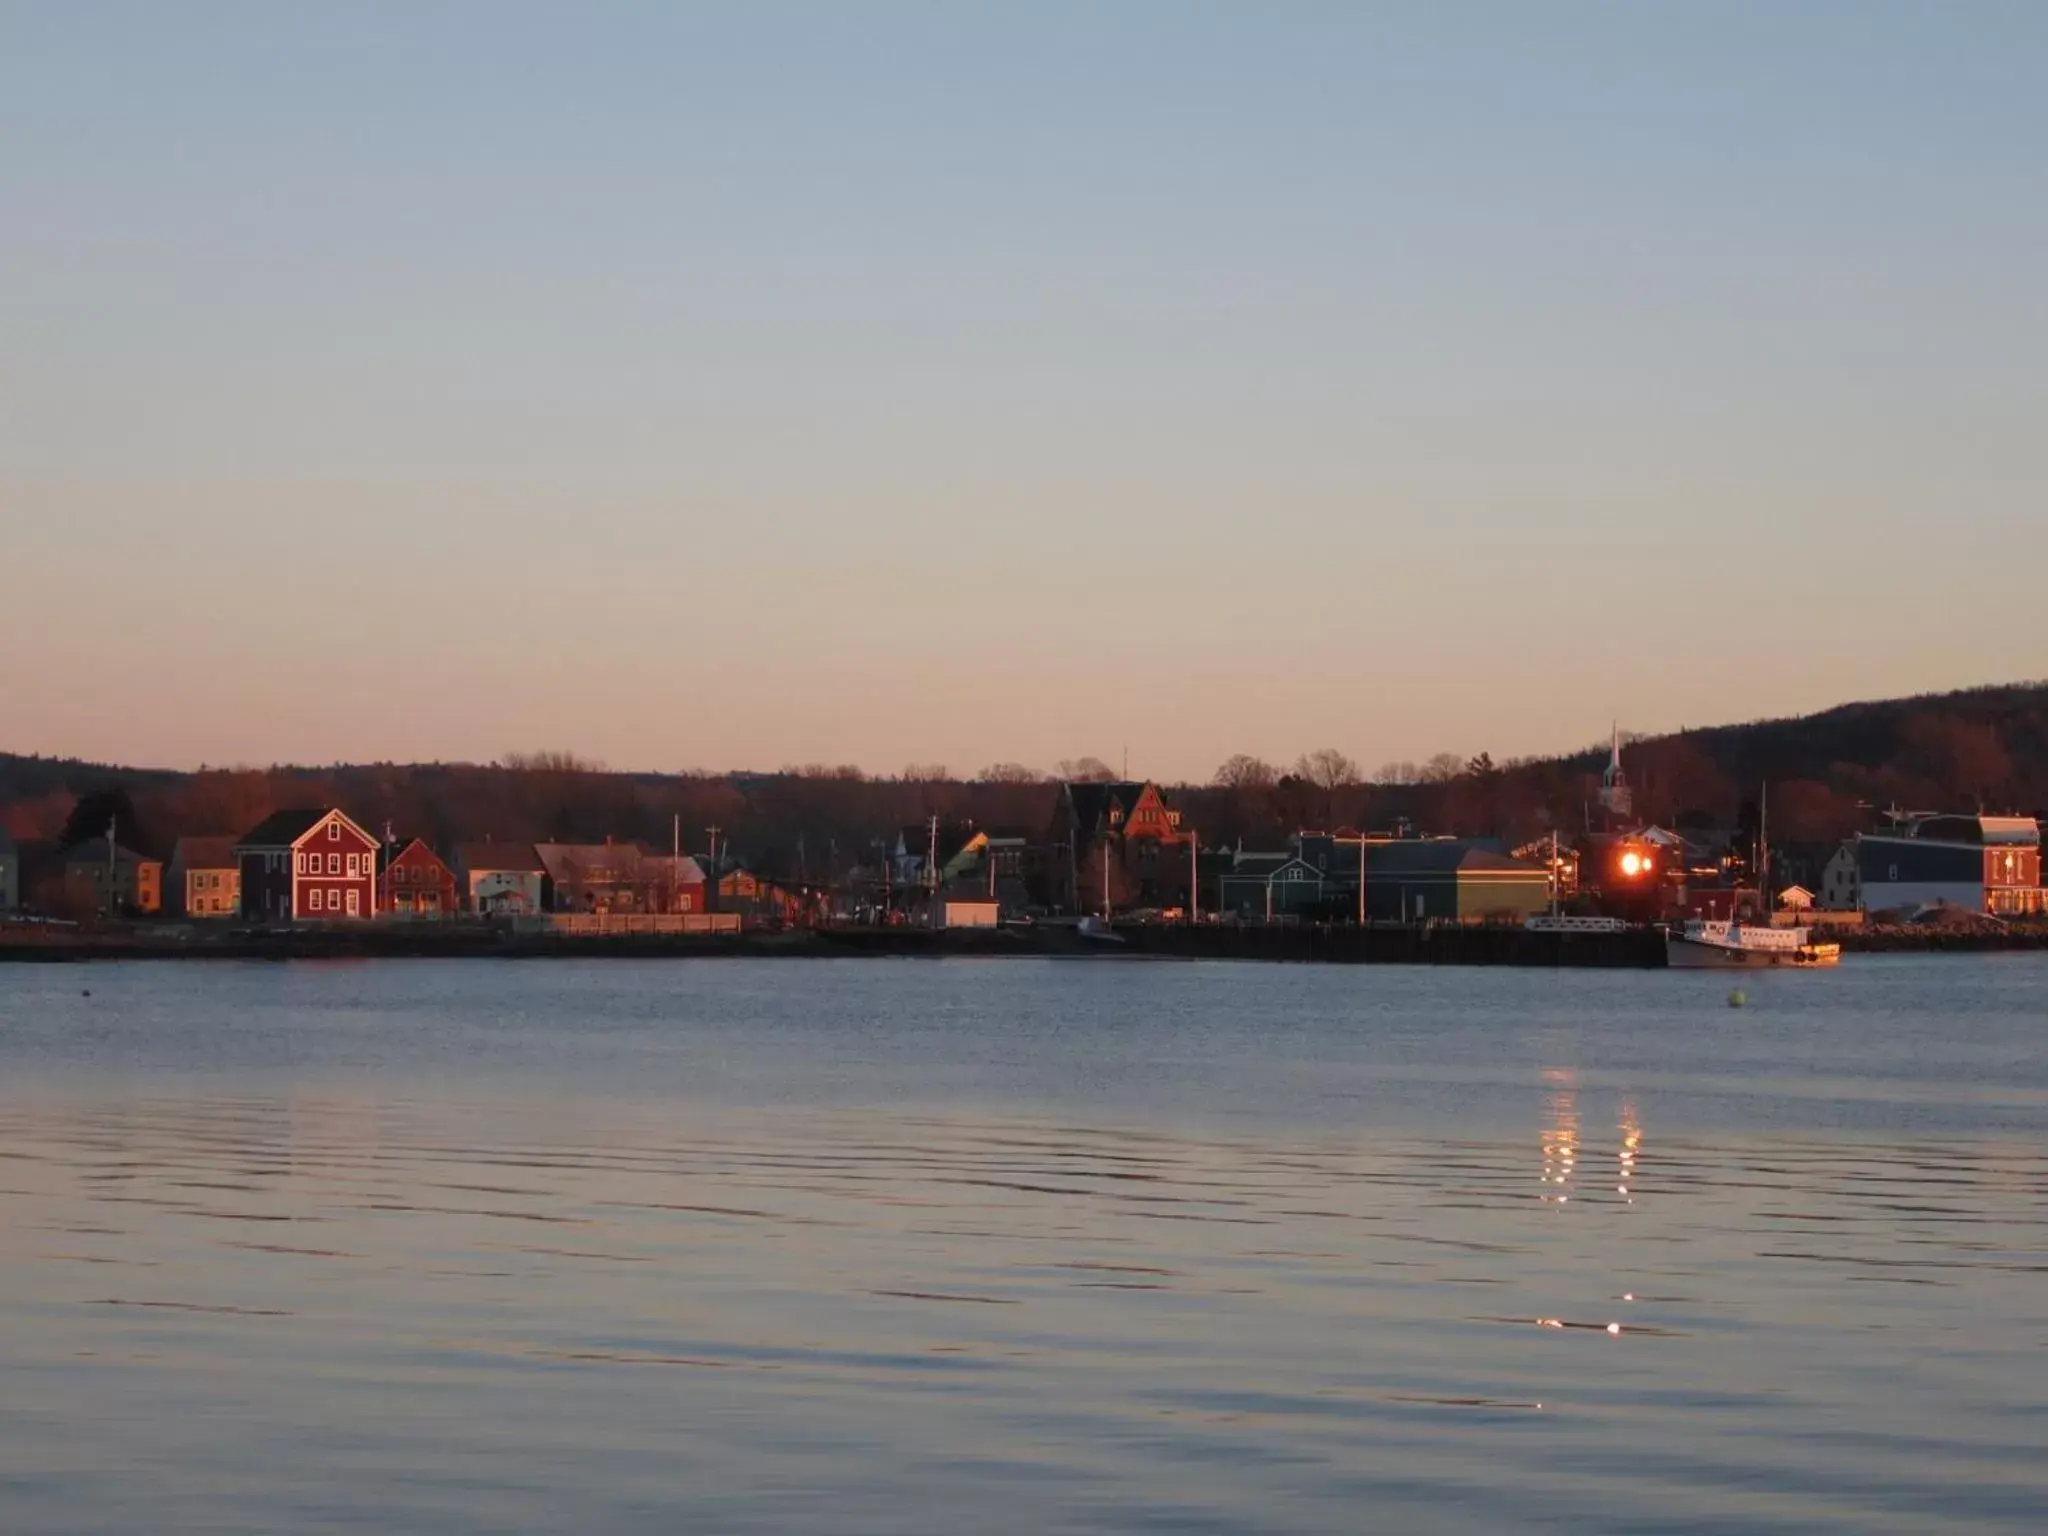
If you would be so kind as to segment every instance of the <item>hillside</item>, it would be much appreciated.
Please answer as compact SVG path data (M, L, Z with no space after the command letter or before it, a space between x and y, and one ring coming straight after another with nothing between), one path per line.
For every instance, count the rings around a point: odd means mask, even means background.
M181 835L239 832L280 806L339 803L368 826L421 834L442 845L475 838L597 840L608 835L666 846L679 818L685 848L702 849L710 825L766 873L824 879L863 858L878 840L931 814L1038 832L1050 823L1055 791L1043 780L963 781L937 777L861 778L849 770L719 775L617 774L546 755L505 765L360 765L178 773L0 753L0 823L20 838L58 837L80 797L120 791L133 806L123 832L161 854ZM1884 808L2048 811L2048 684L2023 684L1840 706L1814 715L1690 730L1629 743L1624 755L1642 816L1665 823L1737 824L1766 780L1778 836L1814 840L1843 836ZM1240 788L1184 784L1172 792L1205 841L1276 845L1291 829L1312 824L1388 825L1401 816L1426 829L1522 838L1581 825L1605 759L1605 745L1565 757L1494 765L1484 760L1422 784L1318 784L1286 774Z

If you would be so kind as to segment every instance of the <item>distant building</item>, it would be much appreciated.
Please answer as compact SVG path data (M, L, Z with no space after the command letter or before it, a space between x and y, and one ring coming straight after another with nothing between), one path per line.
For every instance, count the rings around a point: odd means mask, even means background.
M1779 890L1777 898L1777 905L1780 910L1799 912L1811 911L1815 904L1815 894L1802 886L1795 884Z
M1403 840L1367 848L1366 904L1369 918L1375 921L1436 919L1461 922L1530 915L1545 910L1550 902L1550 874L1546 867L1524 863L1490 849L1455 840Z
M455 915L461 908L460 884L454 870L423 840L415 838L403 842L386 844L379 852L377 911L399 918L439 918Z
M552 907L556 911L590 913L632 913L646 911L643 851L636 843L607 841L597 844L538 843L533 845L550 881Z
M532 915L546 910L547 870L532 844L484 842L459 844L455 858L465 904L471 912L488 915Z
M694 915L708 910L707 878L703 860L694 855L643 854L641 866L643 896L648 912Z
M1826 861L1821 872L1820 907L1825 910L1847 912L1862 911L1860 872L1857 840L1851 839L1840 844Z
M1074 912L1181 906L1189 899L1192 876L1190 853L1196 839L1193 829L1182 826L1180 812L1170 807L1156 783L1114 781L1063 783L1046 841L1049 846L1048 884L1053 905Z
M1278 918L1320 915L1331 885L1321 869L1294 852L1248 852L1238 854L1218 882L1219 909L1223 914L1249 921L1271 921Z
M945 928L993 928L999 926L1001 919L1001 903L980 885L970 883L941 894L941 922Z
M1599 801L1607 816L1610 829L1630 823L1633 818L1633 795L1622 767L1617 726L1611 736L1610 761L1603 773Z
M379 841L339 809L289 809L273 814L238 840L234 851L240 867L242 914L247 921L267 922L362 920L375 915Z
M102 835L77 844L64 851L64 885L77 905L112 914L129 913L149 915L161 911L163 862L115 844L110 858L108 839Z
M1929 906L1949 906L2000 917L2041 915L2048 910L2048 895L2042 885L2040 825L2030 817L1943 815L1922 818L1910 824L1903 835L1863 836L1855 840L1860 906L1867 913L1910 911Z
M168 873L167 907L180 916L197 919L223 919L236 917L240 910L240 869L233 837L182 837L174 847Z
M0 913L13 912L19 908L22 887L19 850L12 837L4 828L0 828Z

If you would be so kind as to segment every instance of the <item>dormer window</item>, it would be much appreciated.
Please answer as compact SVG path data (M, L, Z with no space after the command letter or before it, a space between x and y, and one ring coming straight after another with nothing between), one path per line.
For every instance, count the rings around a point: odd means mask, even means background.
M1121 825L1123 818L1122 810L1113 808L1110 812L1109 818L1111 826L1116 826Z

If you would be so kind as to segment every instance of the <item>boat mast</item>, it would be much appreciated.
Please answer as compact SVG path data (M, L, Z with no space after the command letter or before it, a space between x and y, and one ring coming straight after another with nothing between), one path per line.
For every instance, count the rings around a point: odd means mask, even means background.
M1772 908L1769 897L1769 856L1767 826L1768 810L1768 785L1766 780L1760 786L1759 828L1758 841L1758 893L1760 913L1767 918Z

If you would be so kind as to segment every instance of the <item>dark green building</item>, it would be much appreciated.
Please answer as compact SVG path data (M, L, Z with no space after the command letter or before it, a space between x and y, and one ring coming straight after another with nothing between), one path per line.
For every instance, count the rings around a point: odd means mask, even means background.
M1550 901L1549 871L1460 840L1406 840L1368 845L1366 860L1366 905L1369 918L1376 921L1415 921L1423 919L1469 922L1524 916L1545 911Z

